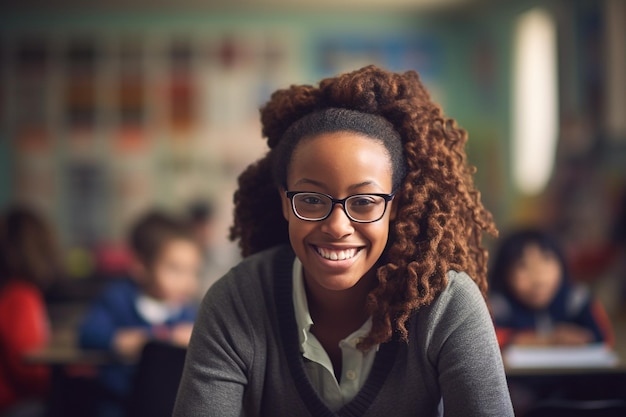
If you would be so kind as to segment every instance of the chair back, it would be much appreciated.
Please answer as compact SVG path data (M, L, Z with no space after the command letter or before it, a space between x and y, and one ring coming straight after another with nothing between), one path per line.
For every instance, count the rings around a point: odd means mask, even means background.
M524 417L622 417L626 416L626 401L619 399L607 399L605 400L554 400L541 402L524 414Z
M135 373L133 386L128 404L128 417L171 417L173 410L179 384L181 378L185 360L186 352L185 348L158 341L150 341L144 347Z

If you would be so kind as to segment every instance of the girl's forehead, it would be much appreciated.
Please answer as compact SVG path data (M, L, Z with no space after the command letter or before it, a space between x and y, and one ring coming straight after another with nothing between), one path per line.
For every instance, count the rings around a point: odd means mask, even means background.
M346 181L358 183L366 181L372 181L387 187L386 183L391 183L392 168L390 158L383 144L378 141L359 134L348 132L341 132L337 133L324 134L309 138L295 149L291 159L288 175L290 182L298 182L303 177L316 180L327 184Z
M291 157L292 161L295 155L304 150L308 150L320 148L324 148L341 150L352 149L356 151L363 148L378 148L377 157L390 160L388 152L382 140L370 137L360 133L349 131L338 131L334 132L327 132L305 137L301 139L295 147ZM349 153L342 155L349 159L355 155Z
M291 164L296 164L308 161L315 160L319 163L331 162L335 161L342 162L347 164L351 163L366 162L391 166L391 161L385 146L379 141L357 133L349 132L336 132L318 135L302 140L297 146L291 156Z

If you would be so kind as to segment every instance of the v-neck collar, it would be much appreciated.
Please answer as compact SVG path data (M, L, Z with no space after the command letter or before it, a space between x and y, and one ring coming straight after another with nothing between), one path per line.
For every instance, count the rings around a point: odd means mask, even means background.
M280 336L284 347L286 359L295 385L303 401L312 415L323 417L355 417L364 415L372 404L383 385L391 369L396 357L398 346L398 340L395 334L391 341L381 344L370 373L363 386L354 398L335 413L329 409L313 387L306 374L303 358L299 348L300 344L292 299L293 282L292 277L292 268L295 255L289 246L285 251L281 251L275 259L275 271L274 290Z

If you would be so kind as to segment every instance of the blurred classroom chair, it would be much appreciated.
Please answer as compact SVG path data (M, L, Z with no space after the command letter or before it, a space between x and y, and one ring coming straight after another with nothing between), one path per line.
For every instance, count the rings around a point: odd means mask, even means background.
M525 417L622 417L626 416L626 400L616 399L610 399L606 400L553 400L541 402L533 407L523 415Z
M186 348L159 341L150 341L144 347L137 367L132 390L128 405L128 417L142 417L146 416L157 417L171 417L173 410L179 384L182 374L186 353Z

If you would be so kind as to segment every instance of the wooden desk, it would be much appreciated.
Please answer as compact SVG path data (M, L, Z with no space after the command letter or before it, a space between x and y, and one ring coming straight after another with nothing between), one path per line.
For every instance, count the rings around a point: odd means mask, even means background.
M133 364L137 361L133 358L122 358L107 352L92 350L83 350L72 344L65 345L53 344L45 348L30 353L24 358L28 363L51 366L51 388L47 402L47 417L80 417L96 415L98 405L110 398L111 394L102 386L98 377L99 373L99 367L108 365L123 364Z
M626 365L622 364L610 367L528 367L521 368L515 367L509 367L505 366L505 372L507 377L539 376L544 375L582 376L591 374L602 375L615 375L626 374Z
M25 358L28 363L48 365L55 367L60 366L76 365L97 366L121 362L120 358L107 352L91 350L85 350L72 346L50 346L45 348L28 353Z
M611 366L607 365L600 366L586 365L565 366L563 362L556 366L510 366L504 365L508 384L516 414L523 415L528 409L545 400L559 399L564 400L601 400L626 399L626 364L618 359L617 363Z
M64 326L53 329L52 338L49 345L41 349L28 353L24 359L29 363L36 364L49 365L55 367L70 365L98 366L110 364L132 364L136 363L138 358L134 357L123 357L105 351L81 349L78 345L78 341L75 327Z
M521 348L513 347L503 351L506 377L516 415L522 416L541 402L554 400L603 400L626 399L626 364L621 358L621 352L608 350L602 345L583 348Z
M619 366L621 362L617 353L612 349L603 344L595 344L579 346L517 346L513 345L505 348L502 353L505 366L514 369L537 368L535 369L550 368L562 369L593 368L607 369Z
M606 369L582 369L569 369L549 370L545 369L534 372L507 372L507 381L516 415L523 415L527 410L544 401L555 400L575 400L582 401L626 399L626 369L622 368Z

